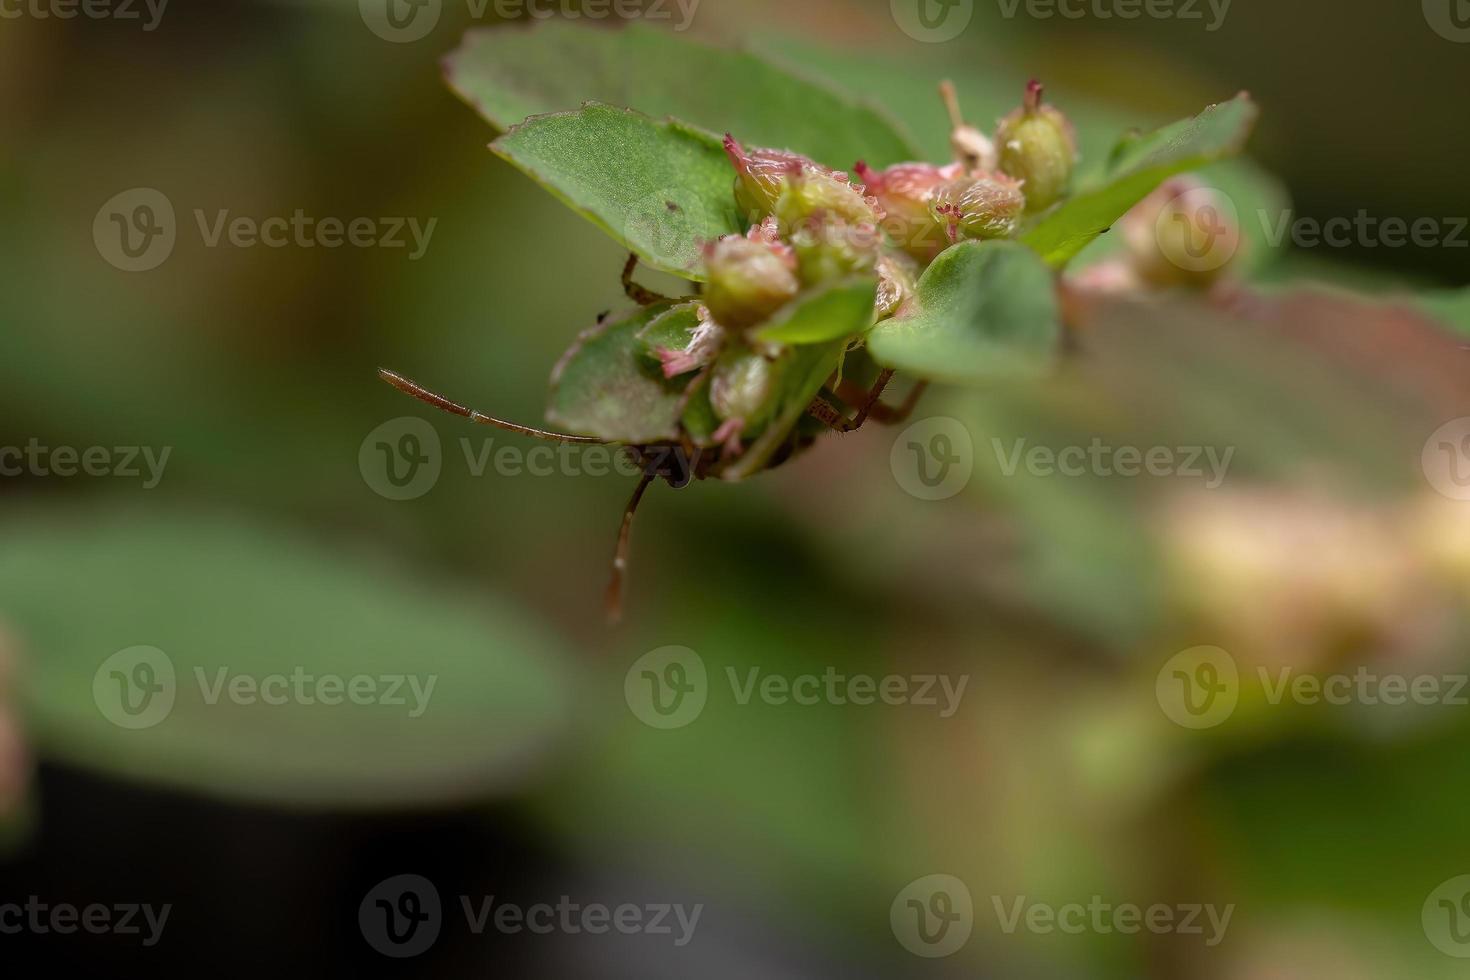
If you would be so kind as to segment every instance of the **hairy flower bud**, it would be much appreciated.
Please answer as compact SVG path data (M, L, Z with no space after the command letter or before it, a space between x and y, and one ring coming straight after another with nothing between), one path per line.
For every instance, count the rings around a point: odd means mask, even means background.
M1061 111L1042 103L1043 87L1034 80L1028 85L1023 106L1002 120L997 131L996 141L999 146L999 166L1003 172L1023 182L1028 212L1040 212L1060 200L1067 192L1077 160L1077 151L1074 127Z
M794 177L824 177L846 185L846 175L835 172L804 156L786 151L756 148L747 152L729 133L725 135L724 148L736 171L734 189L736 202L745 218L754 225L775 212L776 204Z
M739 421L747 431L764 421L773 401L777 375L774 365L764 356L748 348L732 348L720 356L715 365L710 384L709 398L716 413L723 421Z
M882 226L893 243L921 260L930 260L946 246L945 225L937 221L930 208L933 193L940 185L964 176L965 167L958 163L940 167L925 163L905 163L894 165L882 171L875 171L859 160L854 171L887 214Z
M934 219L944 225L949 242L954 243L965 237L980 239L994 239L1010 237L1017 230L1026 200L1019 183L1002 173L980 173L956 179L941 185L932 193L930 209Z
M899 252L887 251L879 258L876 268L879 278L875 302L875 317L879 320L895 315L903 304L912 296L920 270L917 262L906 254Z
M752 229L753 237L726 236L705 247L705 265L708 279L704 296L705 304L716 321L727 328L742 329L762 322L797 295L800 285L795 271L796 263L791 249L779 243L772 244L759 240L761 226Z
M876 198L868 195L863 185L851 183L843 172L815 172L809 170L790 176L772 209L783 230L790 234L797 228L813 222L839 221L858 229L875 229L884 218L884 211Z
M842 221L812 217L793 230L790 240L798 258L799 274L803 285L812 286L872 271L879 257L882 234L871 224L855 227Z

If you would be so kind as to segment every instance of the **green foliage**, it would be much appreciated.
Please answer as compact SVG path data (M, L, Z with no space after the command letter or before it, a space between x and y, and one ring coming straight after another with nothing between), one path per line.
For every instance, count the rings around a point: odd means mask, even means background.
M1179 121L1152 134L1125 140L1111 157L1104 175L1078 190L1022 234L1021 240L1038 252L1052 265L1061 268L1170 176L1198 169L1242 150L1260 112L1244 92L1231 101L1212 106L1193 119Z
M1010 242L964 242L945 251L922 275L910 307L899 316L879 323L869 335L868 345L873 357L881 364L929 378L962 383L1038 373L1052 362L1061 328L1052 274L1030 249Z
M830 86L802 78L749 53L707 46L641 24L617 31L591 30L568 21L550 21L530 29L469 32L461 48L447 60L447 76L452 87L494 125L505 130L527 116L575 108L588 100L632 107L655 117L670 116L714 133L733 132L752 145L791 150L843 168L862 158L880 166L916 157L916 151L885 113Z
M126 510L89 516L12 513L3 529L7 544L0 558L0 612L29 656L22 701L32 734L46 755L118 775L158 781L216 795L309 806L420 806L487 795L513 780L546 746L568 711L555 645L516 610L483 595L463 596L351 557L332 556L276 530L223 518ZM130 730L113 724L94 697L94 684L105 662L119 650L141 645L158 648L173 662L175 696L172 710L154 726ZM312 677L416 676L427 693L417 718L411 684L397 689L405 704L305 701L292 694L282 704L244 703L229 694L233 678L291 677L299 670Z
M490 147L636 254L652 268L697 280L702 243L741 230L731 194L733 173L717 139L676 121L658 122L637 111L592 103L579 110L532 117L499 137Z
M657 366L650 361L640 333L673 308L668 304L657 304L642 309L622 319L605 323L586 333L558 364L553 380L548 419L576 433L624 443L648 443L675 438L680 414L680 390L663 378Z
M756 334L757 339L766 343L807 344L828 342L861 334L871 325L877 286L876 279L859 277L834 283L808 292L794 300L770 319Z

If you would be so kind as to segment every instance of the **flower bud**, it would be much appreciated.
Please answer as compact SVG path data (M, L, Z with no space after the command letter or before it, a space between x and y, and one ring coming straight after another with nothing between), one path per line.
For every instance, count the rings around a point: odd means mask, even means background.
M1205 289L1221 279L1241 246L1241 234L1234 207L1218 192L1187 176L1169 179L1134 208L1120 221L1121 237L1126 246L1130 263L1144 284L1157 288L1179 287Z
M786 151L767 149L753 149L748 152L729 134L725 135L724 148L736 171L734 190L736 202L745 218L753 224L759 222L774 212L778 200L793 178L805 175L826 177L846 184L846 175L836 173L804 156Z
M949 242L954 243L965 237L979 239L1008 238L1016 232L1026 201L1020 184L1003 173L979 173L954 180L941 185L931 194L930 209L934 219L944 225Z
M777 375L774 365L764 356L748 348L732 348L720 356L716 363L711 380L709 394L711 405L719 417L726 422L739 421L746 432L763 422L772 407Z
M762 322L797 295L800 285L795 270L795 257L785 245L772 245L754 238L729 235L705 247L705 265L708 279L704 295L705 304L717 322L726 328L741 329ZM758 226L751 231L761 235Z
M1066 195L1077 160L1077 151L1074 127L1061 111L1042 103L1043 87L1035 79L1028 85L1023 106L1002 120L995 140L999 144L1000 170L1023 182L1028 212L1043 211Z
M879 320L895 315L903 304L912 296L920 270L917 262L906 254L900 252L886 251L879 257L876 268L879 278L875 302L875 318Z
M697 326L686 335L679 338L682 342L678 345L670 344L666 345L655 342L650 344L651 351L659 361L664 377L670 379L702 368L714 360L726 341L726 331L714 321L706 305L701 304L696 308Z
M882 234L871 224L855 227L842 221L813 216L792 230L790 241L798 259L800 279L804 286L812 286L872 271L879 257Z
M946 244L944 225L937 221L929 208L933 193L940 185L963 176L965 169L962 163L939 167L924 163L901 163L879 172L873 170L860 160L854 169L870 194L875 197L886 214L883 226L890 240L910 254L922 260L932 259Z
M875 229L884 218L884 211L876 198L868 195L862 185L850 182L845 173L821 172L807 170L789 177L772 209L782 228L789 236L801 225L817 222L839 221L858 229Z

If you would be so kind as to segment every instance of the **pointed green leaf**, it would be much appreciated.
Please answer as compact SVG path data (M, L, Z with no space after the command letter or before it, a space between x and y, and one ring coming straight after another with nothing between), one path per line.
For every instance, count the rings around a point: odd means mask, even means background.
M1426 294L1420 297L1420 305L1441 321L1449 325L1461 334L1470 334L1470 288L1458 291L1446 291Z
M733 195L734 172L717 139L673 121L660 122L634 111L593 103L577 111L531 117L493 142L492 149L635 253L650 267L697 280L702 243L741 230Z
M701 303L689 302L672 307L654 317L638 332L643 354L654 366L660 364L657 353L660 349L673 350L687 349L701 323L698 313Z
M672 309L667 303L646 307L623 319L598 326L584 334L556 366L552 379L549 421L574 433L632 445L675 438L680 414L680 387L663 378L658 366L649 360L640 334L654 319Z
M1054 267L1061 268L1170 176L1197 169L1241 151L1259 115L1257 106L1244 92L1231 101L1212 106L1195 118L1179 121L1156 132L1122 143L1103 176L1078 188L1070 198L1046 214L1021 235L1021 240L1041 255Z
M867 331L873 322L877 284L874 278L854 278L812 291L796 298L775 314L755 335L758 340L772 343L795 344L818 343L852 337Z
M1039 373L1049 366L1057 346L1060 328L1053 272L1028 249L1014 242L963 242L944 251L921 276L914 298L901 315L878 323L869 334L867 345L873 359L889 368L910 371L928 379L964 383Z
M94 513L33 509L11 514L3 526L6 547L0 557L0 618L15 636L25 663L20 694L29 735L43 756L119 775L227 797L296 805L397 807L473 800L517 782L546 750L569 711L569 696L555 643L516 609L490 596L423 582L382 562L327 551L278 529L174 511L120 510Z
M744 143L799 151L840 170L863 158L877 166L916 158L916 153L887 115L829 85L798 76L752 54L703 45L676 34L639 24L615 31L555 19L532 28L470 31L445 66L450 86L489 121L503 130L530 115L573 109L587 100L631 107L654 116L670 116L715 133L731 132Z

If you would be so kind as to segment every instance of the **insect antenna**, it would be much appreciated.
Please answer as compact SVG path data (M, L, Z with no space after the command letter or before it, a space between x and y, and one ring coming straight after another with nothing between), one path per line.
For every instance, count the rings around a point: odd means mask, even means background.
M631 531L634 516L644 494L657 474L650 468L645 470L624 511L611 568L611 576L605 595L606 614L610 623L615 624L621 619Z
M395 372L380 368L378 374L381 379L401 391L417 399L444 411L480 424L490 425L509 431L549 441L574 444L608 444L606 440L593 437L559 433L522 425L493 417L459 404L441 395L427 389L415 382Z

